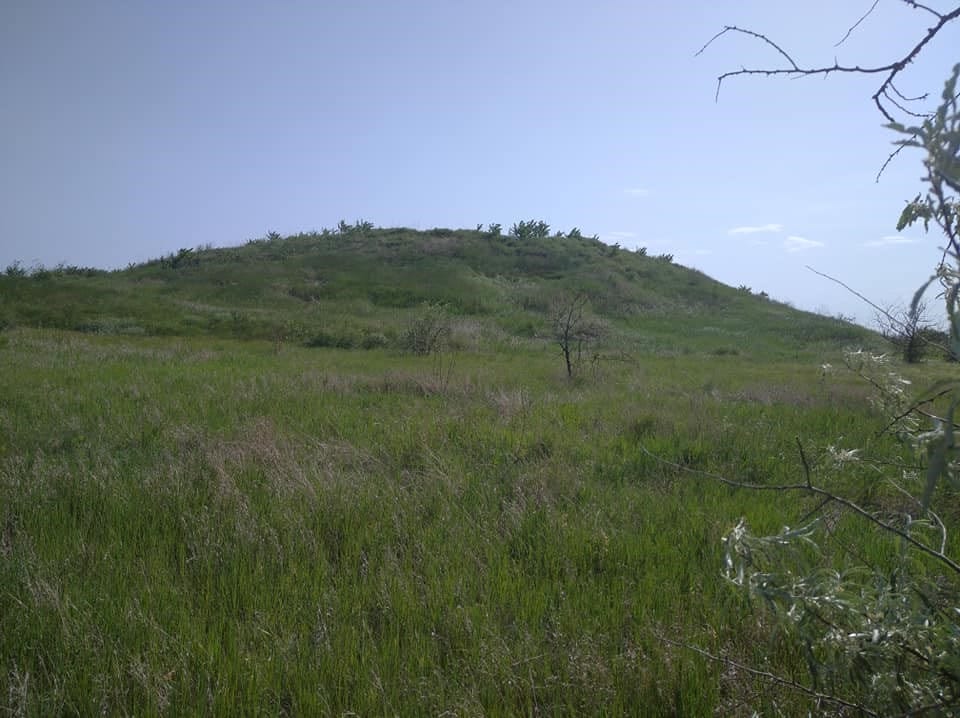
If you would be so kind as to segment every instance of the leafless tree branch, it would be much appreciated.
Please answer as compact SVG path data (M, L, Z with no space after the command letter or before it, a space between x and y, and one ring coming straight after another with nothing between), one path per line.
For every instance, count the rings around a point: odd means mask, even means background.
M847 30L843 37L833 47L838 47L846 41L857 27L873 13L879 2L879 0L874 0L874 1L870 8L849 28Z
M903 333L910 333L921 327L911 327L905 322L894 315L890 308L883 308L878 305L840 280L806 265L808 270L824 278L837 284L876 310L878 318L882 319L886 326L893 330ZM925 345L934 348L949 355L949 348L922 335L917 338ZM918 312L922 315L923 309Z
M808 270L814 273L839 285L864 302L879 312L885 313L885 310L880 307L869 299L840 280L817 270L808 265L805 265Z
M659 640L669 645L695 652L711 660L734 668L779 685L795 690L819 701L826 702L852 709L865 716L878 716L878 714L859 704L853 703L831 695L822 693L795 681L773 673L752 668L731 659L715 655L699 647L689 644L679 642L657 633L653 633Z
M916 9L920 9L928 12L934 16L938 18L942 18L944 16L942 14L923 4L916 2L912 0L903 0L904 3L912 8Z
M915 45L912 49L899 59L881 66L867 67L856 65L841 65L835 60L833 65L817 67L800 67L788 52L764 34L735 26L726 26L706 43L695 55L700 55L717 40L726 34L737 33L752 37L770 46L790 64L787 68L747 68L726 72L718 76L715 99L718 99L723 82L728 78L745 75L782 76L799 77L821 75L826 76L834 73L873 74L886 75L871 99L885 119L891 123L895 121L886 103L899 107L891 94L903 97L892 85L896 77L916 58L932 39L938 35L945 25L960 17L960 5L948 13L939 13L926 6L911 0L903 0L908 6L926 11L934 15L938 20ZM863 17L851 29L861 22Z
M954 391L952 387L913 403L905 410L892 418L892 420L877 434L881 436L900 421L913 413L918 413L932 419L940 421L944 421L943 417L935 416L920 409L921 405L935 401L937 399L948 395Z
M881 177L889 164L894 161L892 159L902 152L905 145L901 145L896 149L890 153L880 166L880 169L877 173L877 175L874 179L875 182L879 182Z
M889 94L885 96L888 102L907 116L922 119L928 117L927 113L913 111L913 110L908 109L898 98L903 96L891 85L890 88L897 95L897 98L891 97Z
M724 26L724 28L709 40L694 56L698 56L704 52L713 42L725 34L730 33L741 33L758 39L772 47L790 63L794 72L803 72L797 64L789 54L766 36L762 34L748 29L740 28L736 26ZM746 72L746 70L742 70L741 72Z
M727 486L755 491L770 491L783 492L800 491L822 498L828 498L833 502L845 507L853 513L884 530L899 537L925 554L947 567L960 576L960 565L944 553L928 546L894 525L879 518L849 499L822 488L807 483L793 484L757 484L732 480L717 474L684 466L668 460L654 454L641 445L640 450L655 461L683 472L703 476Z
M914 97L910 97L904 96L891 82L891 88L898 97L902 100L906 102L915 102L922 101L928 98L929 93L925 93L921 95Z
M879 183L880 178L887 167L892 161L907 145L899 145L894 151L890 153L880 168L875 178L875 182Z

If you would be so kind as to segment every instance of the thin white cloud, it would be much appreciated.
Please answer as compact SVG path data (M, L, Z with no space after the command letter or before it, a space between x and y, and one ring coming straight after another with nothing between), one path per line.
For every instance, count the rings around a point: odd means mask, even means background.
M784 240L783 247L788 252L797 252L804 251L815 248L825 246L823 242L816 240L812 240L797 236L789 236Z
M640 197L644 197L650 194L649 190L645 188L641 188L628 188L624 190L624 193L631 196Z
M898 235L891 236L885 236L877 240L870 240L863 243L863 246L872 247L894 246L898 245L911 244L919 241L918 239L905 237Z
M783 229L783 224L771 223L770 224L755 226L742 226L733 228L727 231L728 235L749 234L768 232L781 232Z

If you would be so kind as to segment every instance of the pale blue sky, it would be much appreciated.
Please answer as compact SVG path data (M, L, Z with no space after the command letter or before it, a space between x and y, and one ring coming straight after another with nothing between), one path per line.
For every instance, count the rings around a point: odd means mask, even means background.
M494 0L195 2L5 0L0 15L0 269L13 261L117 267L199 244L233 245L273 230L286 234L362 219L384 226L455 227L541 218L557 229L579 228L612 243L664 252L733 286L745 284L805 308L852 314L867 322L873 313L846 292L804 269L806 263L837 277L881 303L908 298L938 260L939 237L915 229L897 236L894 225L903 202L919 191L920 157L903 156L876 185L874 178L894 139L870 101L877 77L790 80L733 78L714 103L715 76L743 65L777 63L773 52L744 38L725 37L698 58L694 52L726 23L767 33L803 63L885 63L905 53L930 24L930 17L896 0L880 0L876 10L842 47L833 46L871 3L867 0L662 2ZM960 60L960 25L940 35L899 83L903 93L939 92L952 64Z

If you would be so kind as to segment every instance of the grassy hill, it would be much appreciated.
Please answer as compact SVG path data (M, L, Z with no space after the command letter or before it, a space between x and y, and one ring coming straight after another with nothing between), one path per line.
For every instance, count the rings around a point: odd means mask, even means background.
M694 715L807 714L824 706L663 640L678 641L801 681L809 680L807 656L785 648L778 624L723 578L723 538L743 516L757 532L773 532L828 511L831 541L823 554L833 567L892 565L899 544L881 536L865 541L861 519L807 496L731 489L701 471L757 483L793 484L808 470L819 484L846 487L871 509L897 508L903 497L877 478L882 467L910 468L918 458L889 434L864 382L820 365L842 366L841 347L876 339L863 328L799 311L656 258L576 237L518 239L471 231L360 228L257 241L238 248L190 250L116 272L64 268L3 276L0 289L0 712L12 715ZM551 300L582 293L590 298L591 319L608 329L595 349L606 357L567 380L550 331ZM450 344L441 355L404 351L410 329L435 312L450 325ZM850 471L836 461L837 449L857 449L872 461ZM850 679L843 689L871 691Z
M552 298L581 292L589 297L592 313L607 322L607 346L631 351L682 352L788 352L817 350L823 345L868 341L869 333L848 323L799 311L741 289L730 288L696 271L673 264L670 256L652 257L579 236L517 238L478 231L437 229L421 232L401 228L377 229L359 225L341 230L249 241L243 247L187 250L117 272L62 268L19 275L13 270L0 279L0 324L53 327L100 334L210 336L301 342L350 348L397 345L412 318L427 304L440 304L455 323L454 338L468 348L495 348L500 341L533 340L545 334Z

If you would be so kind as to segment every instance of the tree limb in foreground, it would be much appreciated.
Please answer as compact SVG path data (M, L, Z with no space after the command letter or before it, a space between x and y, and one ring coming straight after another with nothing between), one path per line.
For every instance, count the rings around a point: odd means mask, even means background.
M725 26L704 45L694 56L699 56L717 40L728 34L742 34L760 41L774 49L790 66L779 68L743 68L718 75L715 99L718 99L723 82L730 77L749 75L801 77L821 75L825 76L835 73L882 75L884 79L871 98L883 117L892 124L895 120L888 104L910 115L918 114L906 108L903 103L922 100L928 96L907 97L898 90L894 82L897 77L949 23L960 18L960 5L949 12L942 13L912 0L902 0L905 4L914 9L922 10L934 16L936 21L906 54L891 62L876 66L841 65L835 60L833 65L813 66L800 66L789 53L763 33L731 25ZM840 42L844 41L849 35L876 7L876 2L873 7L852 26Z

